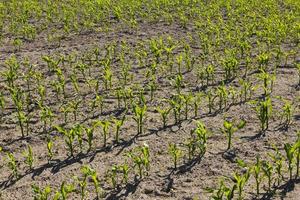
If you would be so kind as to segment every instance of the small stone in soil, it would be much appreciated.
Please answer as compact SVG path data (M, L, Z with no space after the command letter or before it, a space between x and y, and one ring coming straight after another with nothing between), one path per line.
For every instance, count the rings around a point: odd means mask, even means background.
M171 127L171 131L175 132L179 130L179 127L175 125L176 126L173 126Z

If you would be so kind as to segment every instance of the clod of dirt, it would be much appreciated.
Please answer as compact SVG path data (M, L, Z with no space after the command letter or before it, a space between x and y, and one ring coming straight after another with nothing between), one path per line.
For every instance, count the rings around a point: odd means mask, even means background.
M145 195L146 194L150 194L154 192L154 189L150 187L146 188L144 190Z
M223 153L223 158L230 161L231 162L236 162L237 157L236 156L236 150L234 149L230 149L226 151Z

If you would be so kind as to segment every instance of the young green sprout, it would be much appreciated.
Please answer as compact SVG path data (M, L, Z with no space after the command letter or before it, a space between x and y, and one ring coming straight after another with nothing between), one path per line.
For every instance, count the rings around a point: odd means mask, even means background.
M272 177L274 168L272 164L273 163L271 163L267 161L263 161L265 162L262 162L262 170L265 176L267 177L268 181L268 191L272 190L271 189L272 183L273 178Z
M84 127L85 132L87 137L88 147L88 151L87 149L88 153L90 151L92 147L92 143L94 135L94 126L90 127L92 128L86 127Z
M254 166L252 168L252 172L253 172L256 184L256 193L257 197L259 196L260 192L260 185L262 181L263 176L261 174L262 169L262 165L259 157L257 156L256 158L256 162Z
M123 125L126 118L126 113L122 118L121 120L115 119L113 120L115 125L115 142L118 143L119 143L120 137L119 139L120 130L122 126Z
M25 162L29 167L30 170L34 169L33 168L34 156L32 150L32 148L29 144L28 147L27 151L24 151L23 154L25 157Z
M34 193L34 200L48 200L50 196L51 190L50 186L47 186L43 189L38 186L33 184L32 186L31 186Z
M283 108L282 106L281 119L281 124L286 128L287 128L291 125L292 121L292 117L294 112L294 107L292 103L290 101L286 100L283 99L284 103ZM280 99L282 99L281 96Z
M86 190L85 192L87 185L87 179L89 175L88 172L87 168L84 166L82 167L81 168L81 172L83 175L83 177L81 178L77 177L79 176L74 176L73 178L78 184L80 188L81 200L84 200L86 195Z
M202 101L202 99L204 96L204 94L200 92L198 92L192 99L192 101L194 109L194 117L197 117L198 115L199 107Z
M15 89L16 88L12 88L8 91L10 91L12 98L13 101L15 106L16 106L17 112L18 123L20 127L21 131L22 137L25 137L25 123L29 123L29 121L24 111L24 103L22 98L24 94L23 93L19 88ZM27 132L28 134L28 130L27 128Z
M147 107L145 103L143 106L136 105L136 103L133 107L133 112L134 114L133 119L136 121L138 129L137 134L142 134L143 130L143 126L146 113L147 109Z
M103 76L105 87L106 92L108 89L112 87L112 77L113 75L111 70L110 67L108 67L104 69L104 74Z
M240 175L237 173L234 174L234 181L238 191L238 200L242 200L244 199L243 194L244 188L250 177L250 173L248 169L247 172L244 174Z
M176 95L171 99L170 98L169 103L172 109L174 114L175 123L176 125L179 121L180 123L181 118L182 104L181 97L180 99L178 95Z
M227 120L225 120L223 124L223 128L222 131L225 135L227 139L228 143L227 141L227 150L231 149L232 141L233 134L238 130L243 128L245 126L246 122L243 120L241 120L236 126L234 123Z
M205 125L201 121L197 121L197 127L194 132L196 135L196 140L195 138L196 146L198 149L198 155L200 158L203 157L206 151L207 145L208 134L208 130L207 130Z
M66 184L65 181L63 181L60 187L60 188L59 192L58 190L54 197L54 200L60 200L58 199L67 200L68 195L73 192L75 191L74 185L72 184Z
M144 144L144 145L135 149L134 149L128 153L127 154L128 157L131 158L134 164L134 168L137 167L139 172L139 177L142 178L143 176L143 170L149 171L150 169L150 153L149 146L146 144Z
M281 154L276 146L274 146L275 152L274 154L269 154L269 155L271 158L274 164L275 164L274 169L276 172L277 176L276 181L277 181L277 185L278 187L283 179L283 163L284 159L282 154Z
M53 156L53 140L52 142L51 138L47 138L47 143L48 157L48 162L50 162L52 160Z
M84 176L89 177L91 178L94 186L95 192L98 200L99 199L100 199L102 195L100 190L100 184L96 170L95 170L88 166L84 165L83 167L82 165L81 172L82 172Z
M225 109L227 107L228 97L229 96L228 91L223 82L222 85L220 85L217 89L216 93L219 99L219 110L222 110L223 107L223 105Z
M173 160L174 165L174 169L178 169L177 168L178 161L182 154L182 150L179 149L176 144L172 143L170 143L168 149L168 151L171 156Z
M260 100L262 101L258 102L255 108L258 117L260 121L261 129L262 132L265 133L269 126L269 120L271 116L272 112L272 102L270 98L268 97L264 100Z
M189 119L188 118L188 113L189 109L188 108L191 101L193 97L192 94L183 94L178 97L181 98L183 103L184 103L185 115L185 120Z
M284 149L286 154L286 158L288 162L289 177L291 181L292 180L293 166L294 160L295 148L293 148L293 146L291 144L287 143L285 144L284 145Z
M103 95L99 95L97 93L91 104L91 109L93 112L95 108L100 108L100 112L101 114L103 113L104 101L104 97Z
M60 133L64 135L65 137L65 142L67 146L71 156L73 157L74 155L74 143L73 145L75 138L75 130L73 129L67 130L62 127L58 126L53 127Z
M128 182L128 177L130 168L129 167L127 163L122 164L124 165L119 166L120 170L121 171L123 175L122 182L123 183L127 184Z
M206 188L207 192L212 194L211 198L214 200L223 200L224 198L225 196L225 200L232 200L234 196L234 193L237 188L237 185L235 184L233 184L232 188L226 186L224 182L224 179L222 179L219 183L218 188Z
M83 150L83 135L84 127L80 124L76 124L73 129L74 133L76 137L80 148L80 151L82 154Z
M208 102L208 104L209 112L207 113L211 114L214 107L214 101L217 96L214 95L212 90L209 90L206 95Z
M159 107L156 107L156 111L159 112L160 115L162 119L163 123L163 127L164 129L167 125L167 121L168 115L170 113L171 109L172 108L168 108L168 107L164 109Z
M109 127L111 123L110 121L106 120L102 121L98 120L94 123L94 127L102 126L100 127L102 127L103 143L103 147L106 147L107 141L107 137L109 133Z
M117 181L118 183L117 176L118 170L118 166L114 165L113 165L111 169L109 169L108 174L107 174L111 180L112 185L114 189L117 187Z
M8 166L11 171L12 171L12 175L17 179L19 178L19 173L17 163L17 161L15 157L12 153L8 152L7 154L8 162Z
M52 126L54 115L50 107L48 106L44 106L42 107L41 108L41 114L40 114L41 116L40 117L44 124L43 129L44 132L46 132L47 128L47 124L49 124L49 127L53 127Z

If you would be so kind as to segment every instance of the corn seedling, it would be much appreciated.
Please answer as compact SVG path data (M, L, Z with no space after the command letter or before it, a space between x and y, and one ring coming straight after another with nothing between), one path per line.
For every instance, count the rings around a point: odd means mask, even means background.
M133 119L136 121L138 129L137 134L142 134L143 130L143 126L146 113L147 109L147 106L145 104L142 106L136 105L136 103L133 107L133 112L134 114Z
M202 101L202 99L204 95L203 93L196 93L196 94L192 99L194 110L194 117L197 117L198 115L199 107Z
M256 195L259 196L260 192L260 185L262 181L263 176L262 176L261 172L262 174L262 165L259 157L257 156L256 158L256 162L254 166L252 167L252 171L254 175L256 186Z
M228 97L229 96L228 91L223 82L222 85L217 88L216 93L219 99L219 110L222 110L224 104L224 108L226 108L227 107Z
M162 119L163 123L163 127L164 129L167 125L167 119L169 114L171 110L171 108L165 108L165 109L158 107L156 107L156 111L159 112L160 115Z
M180 94L181 93L181 89L183 86L183 78L182 74L177 74L174 80L172 81L175 83L172 83L174 86L177 92L177 94Z
M268 191L272 190L271 189L272 183L273 178L272 177L274 168L272 164L270 162L266 161L262 162L262 170L264 174L267 178L268 182Z
M246 80L241 79L240 78L239 83L241 86L240 97L241 102L245 102L249 99L251 98L252 87L252 83L250 83L250 82Z
M43 123L44 125L43 127L44 133L47 129L47 124L49 124L49 127L53 127L52 126L54 115L50 107L46 106L42 106L41 108L41 112L40 116L41 120Z
M80 191L81 200L84 200L86 195L86 191L85 191L87 186L87 182L88 174L85 170L87 170L83 167L82 166L81 171L83 175L83 177L81 178L77 177L79 176L74 176L73 178L77 183L79 185Z
M173 111L175 122L176 125L179 121L180 123L181 118L182 104L181 98L178 98L180 97L176 95L174 96L173 97L173 98L169 100L169 103Z
M111 169L108 171L108 175L111 180L112 186L114 188L118 187L117 186L117 181L118 183L117 176L118 170L118 166L114 165L113 165Z
M128 177L130 168L129 167L127 163L122 164L124 165L119 166L119 168L120 170L123 175L122 182L126 184L128 183Z
M232 122L225 120L223 124L223 128L222 131L225 135L227 139L227 150L231 149L232 141L233 134L238 130L244 127L246 123L244 120L242 120L236 125Z
M128 157L131 158L134 164L134 168L136 167L138 168L139 176L141 179L143 176L143 169L147 170L147 172L150 168L150 155L149 148L147 144L145 144L141 147L139 147L128 153L127 154Z
M85 132L87 137L88 147L88 152L91 150L94 136L94 130L95 126L90 127L92 128L86 127L84 127Z
M63 200L67 200L68 195L73 192L75 191L74 185L72 184L66 184L65 181L63 181L60 187L60 188L59 192L58 190L54 197L54 200L58 200L62 199Z
M1 73L3 75L8 88L14 88L15 86L15 82L18 78L18 69L20 68L20 64L16 57L17 56L12 56L6 60L5 61L5 65L8 66L9 69L8 70Z
M100 120L96 120L98 121L95 121L93 126L94 126L95 129L96 127L100 126L102 127L103 143L103 147L106 147L107 141L107 137L109 133L108 130L109 132L110 121L106 120L102 121Z
M185 115L185 120L189 119L188 118L188 111L189 111L188 107L193 97L192 94L182 94L184 95L180 95L179 98L181 98L183 103L184 103L184 105L185 111L184 109Z
M12 98L17 110L17 113L18 123L20 127L22 136L23 138L25 135L25 123L28 123L28 117L27 119L26 115L24 111L23 112L24 106L22 98L23 93L19 90L21 89L16 89L12 88L11 90L10 88L10 92L12 96ZM27 132L28 134L28 129Z
M234 175L234 181L236 185L236 187L238 191L238 200L240 200L244 199L243 194L243 192L244 188L250 177L250 173L248 169L247 172L244 174L240 175L236 173Z
M77 121L78 110L79 106L82 101L83 100L78 99L80 100L74 100L69 102L69 106L70 110L73 114L74 120Z
M273 154L269 154L269 155L273 161L275 165L274 167L273 167L276 172L277 176L276 180L277 184L278 187L283 179L283 173L282 175L283 167L283 163L284 159L282 155L279 151L277 147L275 147L275 153Z
M269 126L269 120L271 116L272 112L272 103L270 98L268 97L264 100L259 101L255 109L257 113L258 119L259 117L261 127L261 131L263 132L267 130Z
M100 192L100 184L96 170L93 169L88 166L83 166L81 169L82 172L84 176L89 177L91 178L94 186L95 191L97 198L97 199L101 199L99 198L103 195Z
M50 198L51 190L50 186L47 186L43 189L36 185L33 185L31 186L34 193L34 200L48 200Z
M103 95L100 95L96 94L96 95L92 102L91 106L91 110L94 111L96 107L97 108L100 108L100 112L102 115L103 111L104 103L104 99Z
M202 122L198 121L197 123L197 127L194 132L196 135L196 140L195 138L196 146L197 147L199 152L198 153L199 157L203 157L206 151L207 145L208 134L208 130L207 130L205 125Z
M290 180L292 180L292 176L293 170L294 159L295 149L292 147L294 146L288 143L286 143L285 145L284 143L284 148L286 155L286 159L288 162L288 166L289 176Z
M49 137L47 140L47 144L48 158L48 162L52 160L53 156L53 142Z
M282 108L281 118L281 122L285 127L289 127L289 126L292 122L292 118L294 110L294 108L291 102L290 102L286 100L284 100L284 104L285 103Z
M234 192L237 188L236 184L233 185L232 188L226 186L223 179L219 182L219 183L218 187L216 189L212 188L206 188L207 192L212 194L211 199L216 200L223 200L224 198L224 196L226 200L232 200L234 196Z
M110 67L108 67L104 69L104 73L103 77L105 86L105 90L107 90L112 87L112 77L113 75L111 70Z
M55 126L55 128L57 131L65 136L65 142L67 146L69 153L70 151L71 156L74 156L74 143L73 145L75 138L75 129L73 128L69 130L64 129L64 128L59 126Z
M195 143L196 143L194 138L190 138L190 140L189 138L185 144L187 146L188 150L188 159L191 160L192 160L192 159L194 155L196 150L196 146Z
M124 115L121 120L115 119L114 118L115 130L115 142L118 143L119 143L120 138L119 140L119 138L120 130L122 126L123 125L126 118L126 115Z
M212 90L209 90L206 95L208 102L208 104L209 112L207 113L211 114L214 107L214 101L217 96L214 95Z
M150 101L153 101L154 97L154 92L157 90L158 86L154 76L153 75L151 80L152 81L150 81L148 86L150 91Z
M83 133L84 127L82 125L78 124L73 128L74 133L77 138L78 143L80 148L80 151L83 152Z
M27 151L24 151L23 154L25 157L25 165L26 163L31 171L33 168L34 156L32 150L32 148L29 144L28 147Z
M168 151L172 158L173 159L174 169L178 169L177 168L178 161L182 154L182 150L179 149L176 144L172 143L170 145L169 143Z
M238 60L232 56L228 57L230 58L225 59L223 65L224 65L225 75L225 81L228 81L234 77L235 77L238 65Z
M264 98L268 97L272 91L274 82L276 77L276 74L270 74L267 72L263 70L261 70L261 72L258 76L259 79L263 81L263 85L264 95L263 93Z
M75 73L71 75L70 78L73 86L76 93L79 94L80 91L79 90L78 79L76 74Z
M7 154L8 162L8 166L11 171L12 171L12 174L17 180L19 176L18 166L17 168L17 162L15 157L12 153L8 152Z

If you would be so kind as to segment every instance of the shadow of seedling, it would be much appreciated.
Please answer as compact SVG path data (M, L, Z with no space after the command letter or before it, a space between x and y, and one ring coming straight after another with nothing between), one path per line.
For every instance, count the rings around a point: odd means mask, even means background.
M138 179L136 176L134 180L134 181L130 183L127 183L125 187L121 187L114 191L108 196L106 198L107 200L111 200L124 199L126 196L127 198L129 194L134 194L137 189L137 188L141 182L141 179ZM122 192L123 191L125 192Z

